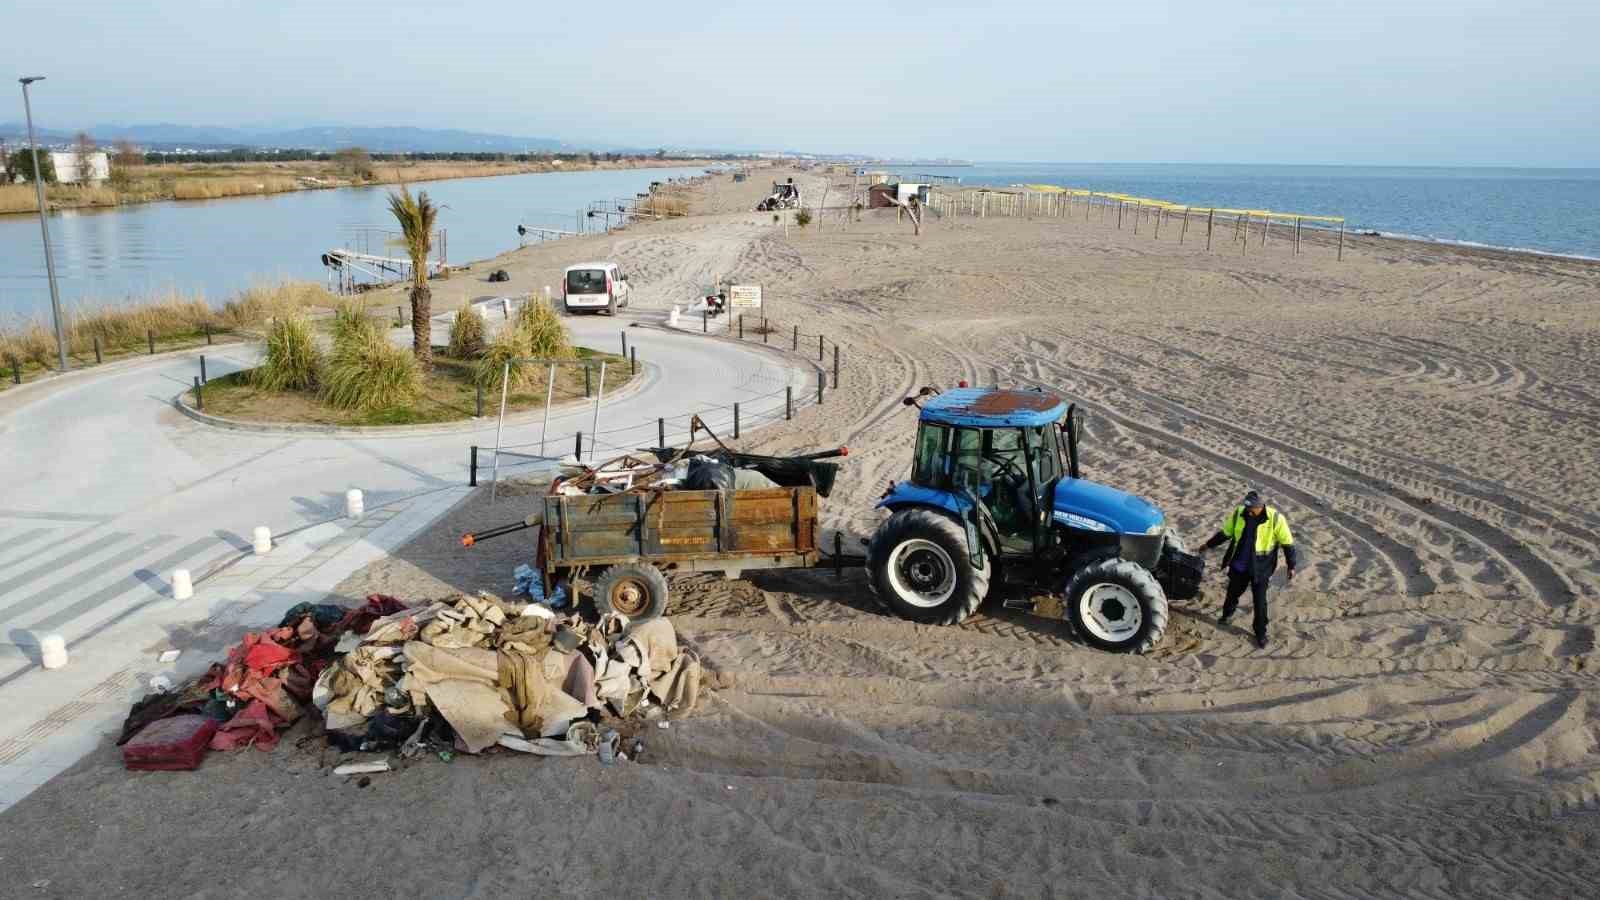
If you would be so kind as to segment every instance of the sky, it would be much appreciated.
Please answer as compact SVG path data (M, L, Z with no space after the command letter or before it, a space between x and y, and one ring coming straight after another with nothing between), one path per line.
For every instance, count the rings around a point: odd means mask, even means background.
M438 127L616 145L706 146L1025 161L1386 164L1600 167L1600 3L1595 0L1247 0L946 4L938 2L669 3L633 0L586 3L385 0L381 3L8 0L0 52L13 76L46 74L33 89L36 123L60 131L106 123L297 127L322 124ZM0 121L22 119L20 93L0 103Z

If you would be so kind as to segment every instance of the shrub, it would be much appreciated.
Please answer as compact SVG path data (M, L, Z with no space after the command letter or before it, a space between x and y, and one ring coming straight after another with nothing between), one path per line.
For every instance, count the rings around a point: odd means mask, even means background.
M812 220L812 216L808 209L800 208L795 215L795 222L797 226L803 228L809 225Z
M294 314L275 319L268 329L266 339L266 355L261 365L252 372L251 381L257 387L268 391L310 390L316 387L322 365L321 353L316 344L312 328L304 315Z
M475 368L475 381L487 389L498 389L506 363L511 362L511 388L521 390L542 386L545 366L515 362L515 360L542 359L571 359L576 355L566 326L552 308L536 298L530 298L514 319L503 328L485 349Z
M485 336L482 316L469 304L458 311L450 331L448 355L455 358L464 359L476 357L485 350Z
M336 352L346 343L363 340L370 335L381 336L381 332L376 323L367 313L365 302L358 299L348 299L339 302L334 311L332 334Z
M518 313L515 327L526 334L526 346L530 356L538 358L567 359L574 355L570 334L564 322L551 306L535 296L530 296Z
M392 344L377 329L357 329L339 342L323 374L322 398L328 405L345 410L371 410L403 405L415 400L420 390L418 365L408 349Z

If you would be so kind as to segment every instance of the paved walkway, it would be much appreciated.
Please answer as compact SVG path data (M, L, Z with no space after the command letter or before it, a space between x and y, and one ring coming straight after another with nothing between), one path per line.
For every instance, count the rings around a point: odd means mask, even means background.
M402 543L452 505L466 492L470 447L495 444L495 421L488 418L470 433L367 437L251 433L218 429L190 420L170 405L198 371L197 360L191 356L162 358L100 376L80 377L0 418L0 598L0 704L8 711L0 725L0 810L73 762L116 726L156 673L183 675L221 653L221 646L189 641L216 626L272 624L294 602L322 599L343 577ZM738 402L744 429L783 415L784 387L793 387L797 404L815 392L814 371L753 346L646 328L625 328L645 370L641 386L600 409L598 435L585 434L600 454L656 443L657 417L668 418L668 441L682 441L692 412L727 430ZM633 321L665 319L649 315L569 319L578 343L606 350L620 347L620 332ZM522 455L501 460L503 475L537 468L541 424L507 425L503 442ZM548 455L570 454L575 431L593 432L593 410L568 408L551 417ZM66 670L39 668L39 640L50 633L65 637L72 657ZM251 365L254 350L234 346L207 354L208 373L218 375ZM172 601L169 577L175 568L189 568L197 582L194 599ZM251 532L258 524L271 527L279 543L267 557L249 556ZM345 490L363 489L368 515L357 523L343 519ZM157 653L168 647L188 648L176 667L157 663Z

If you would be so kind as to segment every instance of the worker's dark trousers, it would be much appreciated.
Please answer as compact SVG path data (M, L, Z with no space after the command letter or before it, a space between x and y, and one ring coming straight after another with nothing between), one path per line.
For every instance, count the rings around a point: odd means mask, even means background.
M1228 585L1222 612L1223 617L1231 617L1237 609L1240 598L1248 587L1251 591L1254 610L1253 632L1258 639L1263 639L1267 636L1268 617L1267 598L1268 580L1264 578L1257 578L1248 573L1235 572L1230 570L1228 574Z

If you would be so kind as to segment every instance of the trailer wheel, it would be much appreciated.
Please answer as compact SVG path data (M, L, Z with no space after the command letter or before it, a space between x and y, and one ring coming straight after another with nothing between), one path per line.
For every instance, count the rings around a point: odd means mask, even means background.
M1065 592L1067 614L1076 632L1089 644L1100 649L1116 652L1146 653L1160 641L1168 625L1168 603L1164 590L1148 570L1134 562L1118 558L1107 558L1094 561L1076 571L1069 579Z
M872 593L879 603L900 617L925 624L955 624L961 622L979 607L989 590L992 570L991 559L986 552L981 566L971 565L964 528L947 513L926 508L911 508L897 511L879 527L868 545L867 564Z
M620 613L633 622L647 621L662 616L665 612L668 600L668 586L664 575L653 566L646 563L630 563L610 567L596 581L593 588L595 607L599 613Z

